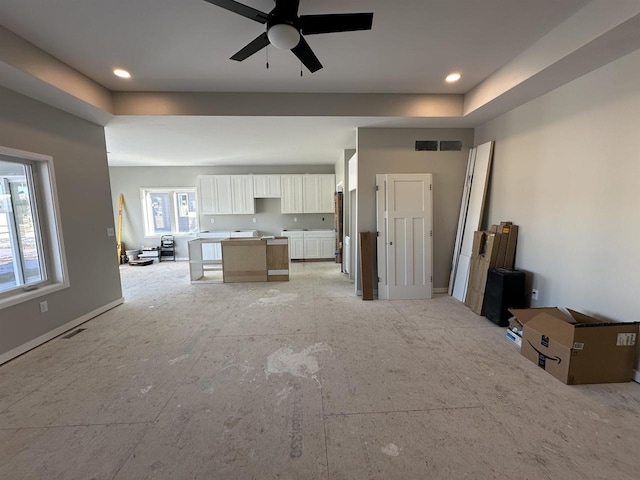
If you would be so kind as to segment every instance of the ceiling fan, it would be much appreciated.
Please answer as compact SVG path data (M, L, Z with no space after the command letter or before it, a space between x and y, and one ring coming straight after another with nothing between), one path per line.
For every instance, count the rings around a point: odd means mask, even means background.
M372 29L373 13L322 14L318 15L298 15L299 0L275 0L275 6L268 14L233 0L204 0L207 2L265 25L267 30L231 57L232 60L242 61L271 44L278 48L291 50L311 73L324 68L302 35L307 35L364 30Z

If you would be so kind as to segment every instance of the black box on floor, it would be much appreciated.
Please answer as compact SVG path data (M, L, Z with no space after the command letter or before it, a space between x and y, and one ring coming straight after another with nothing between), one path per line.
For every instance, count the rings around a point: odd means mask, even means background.
M507 326L510 315L507 308L523 308L525 305L525 273L517 270L497 268L488 271L487 282L485 290L484 304L485 316L493 322L501 326Z

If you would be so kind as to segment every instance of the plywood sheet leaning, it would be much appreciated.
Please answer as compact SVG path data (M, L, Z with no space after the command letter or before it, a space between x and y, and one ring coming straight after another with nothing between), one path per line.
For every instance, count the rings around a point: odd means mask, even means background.
M455 270L452 293L453 297L464 302L466 296L474 232L480 228L484 211L486 191L490 174L494 142L490 141L476 147L475 159L469 194L469 201L460 242L460 252Z
M362 300L373 300L373 263L372 240L371 232L360 232L360 243L362 282Z

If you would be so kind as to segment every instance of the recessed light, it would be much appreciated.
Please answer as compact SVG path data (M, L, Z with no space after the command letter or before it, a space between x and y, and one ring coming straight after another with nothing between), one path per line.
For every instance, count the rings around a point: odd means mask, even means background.
M457 73L452 73L447 76L445 80L449 83L454 83L461 79L461 74L456 72Z
M131 78L131 76L129 72L123 69L114 69L113 72L115 75L121 78Z

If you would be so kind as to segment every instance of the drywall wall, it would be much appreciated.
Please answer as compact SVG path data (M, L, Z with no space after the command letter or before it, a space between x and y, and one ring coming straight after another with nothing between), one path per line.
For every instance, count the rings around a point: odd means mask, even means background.
M113 194L112 203L116 219L119 193L124 195L125 203L123 218L123 239L126 249L135 249L144 246L158 245L159 241L158 237L145 237L140 188L183 187L197 187L197 175L216 174L250 174L307 173L334 173L334 165L307 165L301 166L186 167L110 167L111 187ZM280 213L280 199L256 199L256 211L255 215L199 215L199 227L201 231L248 229L255 229L267 235L279 234L284 229L307 229L334 228L333 214L290 214L284 215ZM195 236L176 236L176 255L180 258L187 258L187 242Z
M640 73L640 51L637 51L477 128L476 142L496 140L489 197L488 224L508 219L520 225L516 266L533 273L533 287L539 289L539 299L533 306L556 305L619 321L637 321L640 280L637 271L640 260L640 216L638 212L638 194L640 187L640 165L637 140L640 129L640 89L637 84Z
M103 128L0 87L0 145L21 150L53 156L70 287L40 298L0 310L0 356L67 323L121 299L122 295L116 256L116 238L107 236L107 228L113 228L114 224ZM39 303L47 299L49 311L42 315L39 310Z
M402 129L380 128L359 128L357 139L358 164L357 213L357 231L376 231L375 175L393 173L433 173L433 228L434 232L433 249L433 257L434 289L446 289L448 285L463 185L469 150L473 143L473 129ZM460 140L464 144L461 152L415 151L415 140Z

